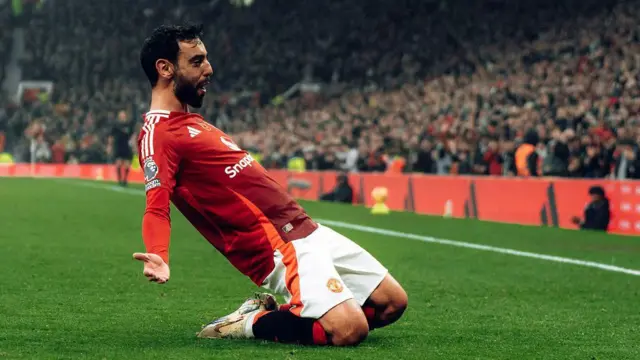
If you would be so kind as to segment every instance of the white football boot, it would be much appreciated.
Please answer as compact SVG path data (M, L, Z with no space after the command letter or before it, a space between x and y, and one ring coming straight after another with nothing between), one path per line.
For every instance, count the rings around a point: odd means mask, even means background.
M249 298L235 311L223 317L214 320L203 327L196 337L203 338L253 338L253 334L252 330L253 320L256 314L262 311L267 311L276 310L278 306L276 299L273 295L266 293L255 293L253 297Z

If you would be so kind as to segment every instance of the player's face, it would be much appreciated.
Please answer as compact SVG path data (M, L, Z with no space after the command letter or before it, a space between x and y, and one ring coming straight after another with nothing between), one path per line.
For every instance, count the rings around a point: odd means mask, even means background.
M207 53L204 45L198 38L197 40L180 42L180 53L178 59L178 65L174 80L174 93L181 102L195 108L201 108L206 91L206 87L209 83L209 79L212 74L212 68L207 59Z

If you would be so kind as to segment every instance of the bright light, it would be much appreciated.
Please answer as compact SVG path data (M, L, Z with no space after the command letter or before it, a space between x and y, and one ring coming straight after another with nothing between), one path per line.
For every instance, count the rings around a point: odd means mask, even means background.
M252 5L254 1L255 0L230 0L230 3L235 6L240 7L248 7Z

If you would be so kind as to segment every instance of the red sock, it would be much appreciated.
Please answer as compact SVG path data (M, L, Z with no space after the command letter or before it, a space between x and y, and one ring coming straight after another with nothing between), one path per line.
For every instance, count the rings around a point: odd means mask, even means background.
M288 311L272 311L259 314L254 320L253 327L254 338L285 343L294 343L306 345L328 345L328 340L327 335L320 323L313 319L299 317Z
M373 329L376 319L376 309L373 307L364 305L362 308L363 311L367 320L370 329Z
M312 335L313 333L313 341L315 345L327 345L328 343L327 333L326 332L322 326L317 320L313 324Z

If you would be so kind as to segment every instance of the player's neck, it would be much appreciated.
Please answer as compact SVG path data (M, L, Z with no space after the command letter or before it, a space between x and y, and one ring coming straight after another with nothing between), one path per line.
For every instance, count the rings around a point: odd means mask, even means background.
M173 112L188 112L188 108L186 104L181 103L172 92L170 92L159 90L152 91L151 102L149 110L151 111L156 110L165 110Z

